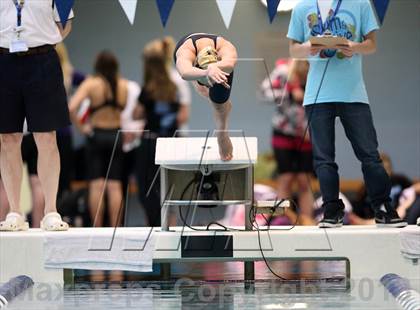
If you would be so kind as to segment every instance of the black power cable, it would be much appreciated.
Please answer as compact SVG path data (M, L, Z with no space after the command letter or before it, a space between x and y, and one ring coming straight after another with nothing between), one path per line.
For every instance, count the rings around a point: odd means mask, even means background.
M187 221L182 212L182 206L178 206L179 215L184 225L192 230L197 231L207 231L207 229L198 229L193 227L187 223ZM193 178L186 186L181 194L180 199L181 200L183 200L184 197L189 188L196 182L196 178ZM188 218L189 211L189 207L191 207L192 202L194 194L194 190L192 190L192 191L188 206L187 217Z

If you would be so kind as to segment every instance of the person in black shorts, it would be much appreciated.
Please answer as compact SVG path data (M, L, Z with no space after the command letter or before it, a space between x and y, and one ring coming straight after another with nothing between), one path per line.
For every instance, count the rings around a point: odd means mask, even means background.
M118 134L121 127L121 114L127 104L128 90L128 81L119 75L119 64L115 55L107 51L102 51L96 58L94 69L94 75L85 79L71 99L69 107L73 122L80 132L87 136L86 151L86 159L88 163L89 195L90 214L95 227L101 227L105 225L104 206L102 197L105 188L108 200L109 225L113 227L117 226L122 222L118 218L119 211L122 205L123 195L122 191L123 165L124 156L122 146L122 137ZM82 104L86 99L90 99L89 117L84 121L78 118L77 112Z
M28 125L28 131L33 133L39 154L38 159L38 173L45 199L45 215L41 222L41 227L45 230L68 230L68 225L62 221L61 216L57 213L56 204L60 170L60 158L56 140L56 130L68 126L70 122L61 66L54 45L62 41L70 33L72 21L68 21L64 28L54 3L50 1L17 1L0 1L0 105L1 173L10 206L10 210L4 221L0 222L0 231L16 231L28 229L28 225L23 216L20 209L20 196L22 176L22 159L21 148L23 125L26 118ZM71 11L69 18L74 17Z
M128 80L122 78L119 72L119 62L115 55L108 51L101 51L96 58L93 75L84 80L71 99L69 106L72 119L74 124L82 134L86 135L86 157L89 182L89 209L92 222L94 227L102 227L106 226L117 227L123 222L121 211L124 205L123 188L122 181L124 177L124 155L122 145L123 136L119 133L121 126L121 115L127 104L128 96ZM77 112L82 104L87 99L91 100L87 119L81 120L78 116ZM109 281L120 281L124 280L124 274L119 271L113 271L109 276ZM103 271L98 271L91 275L97 280L103 281L106 279ZM106 196L107 204L104 203Z
M232 43L220 36L212 34L202 33L195 33L184 36L177 44L174 53L174 59L176 67L182 78L186 80L195 81L194 85L197 91L203 96L209 99L215 111L215 115L219 148L219 152L222 160L227 161L232 159L233 148L227 131L229 114L232 108L231 101L229 100L233 81L233 76L234 68L237 62L237 52L235 47Z

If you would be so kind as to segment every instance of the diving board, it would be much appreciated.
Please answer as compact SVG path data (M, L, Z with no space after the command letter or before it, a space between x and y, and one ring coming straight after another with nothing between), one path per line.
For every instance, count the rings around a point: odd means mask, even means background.
M401 253L401 236L404 231L420 235L420 228L416 226L409 226L403 229L379 229L373 226L347 226L337 229L324 230L316 227L299 226L287 231L288 226L276 226L269 232L260 232L264 254L268 260L301 259L345 259L349 261L351 279L362 279L367 278L378 280L386 273L395 273L409 279L415 279L419 277L419 266L417 260L405 258ZM198 232L178 227L165 232L158 228L154 228L150 233L157 240L154 246L153 257L153 263L195 262L216 261L222 262L233 261L258 261L262 259L258 243L258 235L256 231L240 232ZM63 269L50 269L44 267L44 244L47 233L37 229L26 232L0 233L0 283L6 281L15 276L23 274L30 276L36 283L63 283ZM187 247L182 245L187 243L189 238L208 242L214 236L227 239L226 253L218 256L211 255L203 257L203 251L186 253ZM108 236L111 243L114 230L110 228L74 228L66 232L54 233L55 237L62 238L64 242L73 236L84 234L89 238ZM149 228L118 228L116 233L120 236L149 232ZM74 251L86 251L86 248L82 249L74 248Z

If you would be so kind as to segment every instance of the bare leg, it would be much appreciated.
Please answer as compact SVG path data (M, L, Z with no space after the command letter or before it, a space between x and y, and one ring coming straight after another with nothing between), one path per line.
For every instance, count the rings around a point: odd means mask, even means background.
M6 216L9 211L9 205L6 192L5 191L2 179L1 178L1 172L0 175L0 221L4 221ZM0 144L0 150L1 148L1 142ZM0 155L1 157L1 153L0 151Z
M38 228L40 227L40 223L44 215L44 208L45 204L44 195L42 189L41 183L37 175L31 175L30 177L30 181L32 196L32 228Z
M38 151L38 175L44 195L45 201L45 208L44 213L57 212L56 205L60 171L60 158L56 138L56 133L55 132L41 133L34 133L34 137Z
M90 182L89 189L89 197L91 218L94 222L95 227L103 227L103 218L104 214L103 205L100 201L103 191L105 185L108 195L111 226L119 226L118 217L119 210L122 206L122 184L118 181L108 181L106 185L104 178ZM106 275L104 271L99 270L91 272L91 281L96 281L100 282L105 281ZM124 280L124 273L121 271L112 271L109 275L109 281L116 282L120 282Z
M10 208L10 212L20 213L20 199L22 179L23 167L21 152L22 133L15 133L13 134L4 134L0 135L1 143L1 150L0 163L1 173Z
M89 206L90 216L93 223L93 227L103 227L104 217L104 210L103 206L104 206L103 202L101 198L104 188L104 179L96 179L98 180L93 180L89 182ZM90 276L90 281L97 282L102 282L106 280L106 276L105 272L101 270L91 271Z
M309 177L304 173L299 173L297 176L297 180L299 187L299 202L300 210L301 214L310 218L313 219L313 207L314 201L310 186L310 177Z
M209 98L209 90L207 86L199 85L196 81L193 84L197 92L202 96L208 99L212 105L214 110L214 115L216 123L217 135L218 142L220 155L222 160L228 161L232 159L232 155L233 149L231 141L229 137L228 128L228 120L229 116L232 106L230 100L223 104L219 104L212 102Z
M0 221L6 220L5 219L10 207L9 204L3 183L3 182L0 178Z
M123 207L123 196L122 185L120 181L111 180L106 184L108 194L111 225L117 227L121 225L121 220L118 220L118 215ZM120 282L124 280L124 271L112 271L109 275L109 281L114 282Z
M214 115L217 129L216 133L219 146L219 151L222 161L228 161L233 158L233 147L229 136L228 127L228 120L230 112L233 107L230 100L223 104L217 104L212 102L214 109Z
M281 199L290 199L292 194L291 188L295 175L292 173L283 173L278 176L277 180L278 186L278 198Z
M169 218L168 222L170 227L176 226L177 224L177 217L175 213L169 210L168 209L169 214Z
M109 179L107 186L106 184L108 194L109 206L109 212L111 224L111 226L116 227L120 226L121 222L122 221L118 221L118 215L120 211L120 208L124 208L123 204L122 185L120 181L110 180Z
M93 222L93 227L103 227L103 215L104 217L103 201L101 201L101 197L103 193L104 179L98 179L90 182L89 185L89 206L91 218Z
M208 99L209 97L209 88L205 86L201 85L196 82L193 82L193 85L198 94L199 94L203 97Z

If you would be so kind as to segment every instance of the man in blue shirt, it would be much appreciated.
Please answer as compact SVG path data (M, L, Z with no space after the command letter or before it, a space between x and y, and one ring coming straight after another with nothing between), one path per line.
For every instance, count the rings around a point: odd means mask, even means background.
M362 72L362 55L373 54L376 50L376 31L379 27L369 0L307 0L300 1L293 11L287 37L290 39L290 53L293 58L308 58L310 66L304 101L305 108L310 124L310 132L313 145L314 166L319 180L324 203L324 218L318 226L325 228L343 226L344 204L339 198L339 184L338 167L335 161L335 118L339 117L356 155L361 162L364 178L375 214L375 219L378 226L395 227L403 227L407 224L401 220L390 204L390 180L384 169L377 150L378 144ZM312 36L322 35L327 32L347 39L347 45L337 46L332 49L326 49L320 46L312 45L308 38ZM330 8L323 15L321 10L327 1Z

